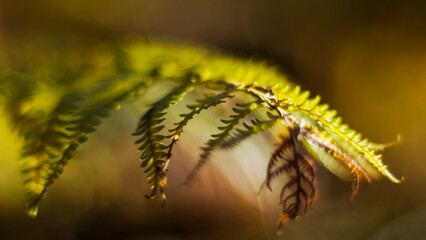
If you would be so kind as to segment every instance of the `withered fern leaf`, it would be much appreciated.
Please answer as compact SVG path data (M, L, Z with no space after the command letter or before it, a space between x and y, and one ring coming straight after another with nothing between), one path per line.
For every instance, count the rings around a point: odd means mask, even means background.
M280 194L280 198L283 209L283 213L279 220L279 227L288 220L294 219L299 215L304 202L304 211L306 212L308 207L311 206L315 198L316 193L315 186L315 179L314 168L307 158L297 150L298 141L296 139L297 128L295 129L291 129L288 136L281 136L281 142L270 158L267 171L266 185L271 191L271 181L281 175L284 174L290 178L284 186L283 186Z

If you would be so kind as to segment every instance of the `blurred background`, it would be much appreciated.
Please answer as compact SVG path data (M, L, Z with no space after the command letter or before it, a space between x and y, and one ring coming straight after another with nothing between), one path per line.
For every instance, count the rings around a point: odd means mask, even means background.
M346 123L375 142L388 142L396 139L398 133L404 138L401 144L384 152L384 160L395 175L405 177L406 181L399 186L385 180L363 183L354 202L349 201L350 183L342 181L319 166L317 179L320 192L314 208L296 222L285 226L279 239L426 239L426 168L425 164L426 80L426 1L367 1L249 0L245 1L227 0L187 0L177 1L167 0L147 1L143 0L65 1L46 0L30 1L0 0L0 44L18 38L30 40L40 36L52 38L72 36L102 40L135 35L171 42L200 44L236 56L266 59L279 67L294 82L316 94L338 111ZM148 191L131 133L142 110L140 104L150 100L143 98L133 103L127 104L103 123L78 152L78 156L69 163L60 179L51 187L36 219L26 217L23 205L22 181L18 169L19 144L5 117L0 118L0 239L272 239L276 238L276 220L280 213L277 197L272 193L256 194L263 179L269 155L272 151L271 140L267 135L260 135L231 152L218 152L193 183L187 187L181 183L198 157L199 150L193 143L203 143L214 130L214 124L207 121L215 116L215 111L206 113L203 120L194 123L194 131L185 133L170 167L168 201L165 207L160 207L159 201L145 199L144 194Z

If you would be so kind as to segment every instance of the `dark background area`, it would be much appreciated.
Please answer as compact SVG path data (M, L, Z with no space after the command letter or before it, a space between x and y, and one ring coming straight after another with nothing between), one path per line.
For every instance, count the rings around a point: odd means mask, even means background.
M384 152L384 160L397 176L405 175L406 181L398 186L385 180L362 184L354 203L349 202L350 185L318 167L320 193L314 209L298 221L284 227L281 239L426 239L425 149L426 121L425 93L426 89L426 1L285 1L188 0L182 1L160 0L154 1L126 0L22 1L0 0L0 43L16 38L32 39L41 36L52 38L76 36L106 41L131 35L140 35L153 39L207 46L235 56L265 59L275 64L296 83L316 94L338 111L346 123L375 142L386 142L394 140L397 134L402 134L403 143ZM259 173L257 166L265 165L271 149L264 148L264 136L259 136L233 153L220 153L218 163L205 169L197 182L188 187L180 184L199 153L193 142L203 142L214 126L198 125L206 134L195 131L183 140L177 154L176 164L171 167L169 198L167 206L161 209L159 202L145 200L146 185L142 170L138 168L137 157L130 135L139 114L136 102L126 106L106 121L81 150L78 157L67 166L63 175L52 188L40 208L40 216L35 219L26 218L23 209L19 175L12 175L16 154L11 149L1 156L0 239L219 239L260 239L275 238L275 220L280 213L277 198L255 195L264 172Z

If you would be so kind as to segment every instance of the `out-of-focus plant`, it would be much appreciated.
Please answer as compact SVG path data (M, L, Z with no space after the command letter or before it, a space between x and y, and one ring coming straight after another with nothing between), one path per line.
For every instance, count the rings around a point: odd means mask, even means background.
M134 134L139 137L137 143L141 152L141 162L152 190L146 198L152 198L159 194L164 201L166 196L168 166L174 148L188 123L201 112L233 99L232 115L220 120L222 124L203 147L199 160L185 182L190 182L209 159L212 152L220 148L230 149L256 133L271 130L273 126L282 125L284 130L276 133L281 139L269 160L264 187L271 189L271 181L283 174L289 175L288 182L284 183L280 195L283 211L279 224L295 218L308 208L315 199L316 187L313 160L318 161L332 172L342 178L352 177L353 198L357 191L360 179L378 178L381 174L396 184L402 181L389 172L379 153L389 145L372 143L341 122L335 110L330 110L327 104L319 105L320 97L309 98L310 93L291 83L273 67L263 62L252 60L241 60L229 57L200 48L185 46L161 44L139 40L129 40L119 43L72 44L60 43L35 44L28 46L11 47L2 61L0 88L11 123L24 142L20 163L22 173L25 177L26 203L30 216L36 217L39 204L51 184L58 178L80 144L85 143L88 134L95 131L101 120L109 115L111 111L118 109L123 101L131 100L142 94L153 84L161 84L170 91L151 106L141 118ZM178 103L190 92L202 93L204 97L187 106L188 111L181 114L174 127L164 123L174 104Z

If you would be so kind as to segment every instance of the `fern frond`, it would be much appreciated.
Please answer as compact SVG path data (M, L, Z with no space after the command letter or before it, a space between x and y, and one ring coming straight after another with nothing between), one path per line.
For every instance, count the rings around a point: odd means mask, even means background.
M63 98L52 114L52 118L46 123L42 125L45 130L38 134L33 135L31 131L27 135L27 145L23 148L22 159L22 164L21 168L25 178L25 185L28 211L30 215L35 216L40 202L46 193L49 187L60 175L63 171L64 167L73 156L74 152L80 144L84 143L87 139L87 134L95 131L97 126L101 123L101 118L108 117L110 112L120 108L120 103L134 93L126 92L117 97L100 99L94 105L78 95L71 95ZM143 83L136 86L141 90Z
M195 81L192 76L188 76L189 80L172 90L171 92L155 103L152 106L140 120L134 136L143 136L137 140L134 144L142 144L137 151L143 151L139 159L142 161L141 167L146 168L145 172L152 191L150 195L146 195L147 198L153 198L159 189L162 199L166 199L164 194L167 183L166 173L167 167L165 163L170 154L171 153L166 151L174 145L173 141L169 146L161 142L167 137L159 132L166 126L160 124L166 119L162 117L167 113L165 111L170 107L180 101L188 93L193 90Z
M274 115L269 112L267 112L267 114L269 118L269 120L261 120L257 118L251 121L251 125L249 125L245 123L243 123L244 129L237 128L235 131L236 133L231 134L231 137L227 139L222 143L220 147L223 148L229 149L233 148L246 139L255 134L265 131L269 129L273 126L280 121L278 116Z
M366 139L362 139L361 135L350 129L345 124L341 124L341 117L336 117L337 113L335 110L328 110L328 105L305 104L298 104L287 101L280 102L280 106L293 115L301 115L298 119L299 123L303 119L313 122L312 126L317 129L317 135L327 135L331 137L336 145L340 146L343 150L354 157L357 163L371 175L376 177L375 170L395 183L400 183L401 181L388 171L387 166L383 164L381 158L383 157L377 152L382 149L375 144Z
M59 164L60 166L63 159L63 154L67 153L67 149L71 146L68 140L69 137L66 132L65 128L66 124L63 124L60 118L63 115L69 114L76 106L74 105L75 99L72 97L68 98L64 98L58 105L51 119L45 123L40 123L31 131L26 134L26 144L22 151L21 160L21 170L24 176L27 205L30 215L35 216L37 213L37 207L39 202L45 194L47 188L53 181L53 176L58 175L54 170Z
M173 148L179 139L181 134L183 133L183 129L195 115L200 114L201 111L206 110L210 108L218 105L222 103L225 103L227 98L229 99L234 97L233 95L229 95L234 91L235 91L235 87L230 87L224 92L212 96L208 96L204 99L200 100L197 100L198 104L192 105L186 105L191 111L188 113L179 115L184 118L179 122L174 124L178 126L177 127L168 131L174 133L166 138L172 138L172 142L168 145L168 155L166 159L165 166L166 171L168 164L171 157Z
M314 168L307 158L304 157L297 149L296 131L294 129L290 129L289 136L281 137L281 142L270 158L267 171L266 186L271 189L270 184L273 179L283 174L287 174L291 179L283 186L280 194L280 198L283 209L283 214L280 218L278 228L280 228L283 223L297 217L304 202L304 210L307 211L307 208L311 206L315 198L316 192L315 187ZM281 165L277 167L277 166L281 161Z
M229 120L220 119L222 120L220 121L226 125L217 128L222 132L211 135L211 139L206 143L204 147L201 147L202 153L200 154L200 158L197 163L193 168L188 176L185 181L186 184L190 182L195 176L202 167L208 160L211 154L214 150L222 145L230 135L235 126L248 115L254 112L254 111L262 106L258 101L244 104L237 104L237 108L232 109L235 113L235 115L231 115Z
M277 164L279 164L279 160L281 159L286 160L286 158L289 158L286 153L290 150L290 154L291 153L292 147L292 142L290 138L281 136L281 142L274 152L273 153L268 163L267 169L266 180L265 182L268 189L272 191L271 186L271 181L275 178L284 173L288 172L292 167L290 163L286 161L285 161L283 165L276 168Z
M358 190L359 182L360 178L363 178L369 182L370 179L366 171L362 168L354 157L347 153L342 149L335 143L333 141L331 137L323 138L313 133L313 128L302 128L301 131L301 136L309 142L311 147L313 145L320 148L331 157L337 160L343 164L348 168L353 179L352 184L352 193L350 199L353 200Z
M107 46L104 51L82 49L77 54L74 47L68 48L63 55L55 51L35 62L33 58L11 62L7 68L0 67L0 97L5 98L6 107L14 126L25 141L21 162L30 213L35 216L39 203L49 187L58 177L78 146L87 140L87 134L96 130L102 118L106 116L123 101L132 98L145 90L148 86L165 79L172 80L178 85L171 92L152 105L140 120L134 135L140 136L136 143L142 153L140 158L152 190L148 198L153 198L159 191L164 200L167 183L166 172L173 148L190 120L202 111L223 103L237 91L256 100L250 104L238 104L229 120L221 120L224 125L219 127L219 133L212 135L202 150L200 159L185 181L189 182L209 159L212 152L218 148L228 148L236 145L254 134L267 130L277 122L289 131L289 136L281 137L281 142L269 160L265 183L270 190L271 181L284 174L290 178L281 191L281 201L283 205L283 213L280 222L295 218L305 203L305 210L311 205L315 197L314 169L310 159L314 158L339 177L352 176L352 199L357 192L360 180L383 175L395 183L401 182L386 169L379 152L389 145L372 143L343 124L336 111L329 109L328 105L319 105L320 97L309 98L309 91L302 91L300 87L288 82L286 77L269 64L253 60L246 61L210 52L204 49L182 46L172 46L137 40L114 46ZM187 93L200 86L217 93L189 106L190 112L182 115L182 119L173 129L166 133L164 120L171 106L178 103ZM262 108L270 115L267 121L255 110ZM256 118L249 124L243 122L252 112Z
M181 122L175 123L177 127L173 129L169 130L169 132L173 132L173 134L169 137L178 139L183 132L183 129L194 116L202 111L226 102L224 99L231 98L235 97L233 95L229 95L236 89L234 87L216 95L211 96L207 96L206 98L201 100L197 100L198 104L192 105L187 105L187 106L191 111L191 112L184 114L179 115L184 118L180 121Z

